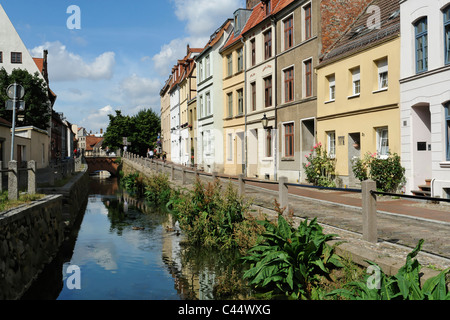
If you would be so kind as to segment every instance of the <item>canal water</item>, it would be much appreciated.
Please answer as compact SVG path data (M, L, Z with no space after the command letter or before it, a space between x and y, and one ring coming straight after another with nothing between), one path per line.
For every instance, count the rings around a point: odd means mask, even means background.
M183 235L172 230L174 223L170 214L161 209L155 208L147 203L134 199L121 190L116 179L90 179L90 192L85 212L70 238L63 246L57 257L45 270L29 291L24 295L23 299L72 300L178 300L194 299L205 300L215 299L213 289L219 275L232 265L235 258L226 253L212 252L185 247Z

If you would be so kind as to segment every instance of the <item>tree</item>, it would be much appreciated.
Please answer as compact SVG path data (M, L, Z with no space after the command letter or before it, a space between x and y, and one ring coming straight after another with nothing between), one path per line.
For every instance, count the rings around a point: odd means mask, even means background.
M23 86L25 91L25 95L23 99L25 102L25 112L21 112L24 116L24 121L19 125L24 126L34 126L45 130L48 127L51 115L51 108L48 93L47 83L41 78L37 72L33 75L28 72L28 71L20 69L14 69L10 75L6 71L3 67L0 70L0 117L12 122L12 112L7 110L3 107L9 98L6 93L8 86L14 83L17 83Z
M104 144L114 150L121 149L123 146L123 137L127 137L131 144L128 148L128 151L141 155L146 155L147 149L150 148L155 148L155 143L157 139L157 135L160 130L160 118L153 110L142 110L136 115L132 117L128 116L123 116L120 110L116 110L116 115L109 115L110 122L104 136Z
M110 122L106 131L104 135L104 140L103 144L109 147L113 150L121 149L123 145L123 137L128 137L129 133L129 129L131 120L129 116L123 116L120 110L116 110L116 115L108 115Z

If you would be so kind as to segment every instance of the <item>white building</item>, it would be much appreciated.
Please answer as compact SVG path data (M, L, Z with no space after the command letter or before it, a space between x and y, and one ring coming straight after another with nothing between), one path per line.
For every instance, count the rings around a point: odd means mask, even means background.
M171 87L169 92L170 96L170 117L171 139L171 161L175 163L180 163L181 159L180 154L181 156L181 138L180 115L180 88L177 83L180 76L178 68L174 68L172 82L173 80L173 86Z
M211 36L210 40L204 49L195 59L197 66L197 117L198 121L197 144L197 156L198 160L197 165L207 172L215 172L223 173L224 169L223 121L223 65L220 50L224 44L233 28L233 20L229 19Z
M0 3L0 69L4 68L7 73L11 74L14 69L22 69L33 75L36 73L48 84L47 66L47 51L43 51L43 58L33 58L24 44L8 16ZM40 168L48 164L50 156L50 148L51 122L46 125L42 125L40 129L34 128L30 131L28 128L16 128L18 132L39 132L39 138L35 141L31 141L30 144L36 143L36 147L31 150L26 151L26 147L16 147L14 156L16 160L24 159L29 160L35 160ZM3 167L7 166L7 162L10 161L10 152L0 145L0 158L3 162ZM52 108L57 96L47 87L49 100L49 108ZM11 135L8 137L0 137L0 144L10 144ZM29 134L26 139L32 139L38 135L34 134ZM47 149L44 151L41 150L34 152L35 150L43 146Z
M450 74L450 0L442 0L425 1L419 0L403 0L401 4L401 82L401 120L402 160L406 170L407 185L406 192L410 193L425 184L425 180L431 180L431 194L436 197L450 197Z
M39 73L45 81L45 79L35 61L24 44L12 23L0 3L0 68L4 68L9 75L15 69L20 69L27 70L30 74Z

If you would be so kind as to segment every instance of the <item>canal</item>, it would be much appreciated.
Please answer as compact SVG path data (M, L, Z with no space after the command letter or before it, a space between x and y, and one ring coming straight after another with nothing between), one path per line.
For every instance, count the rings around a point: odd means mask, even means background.
M234 260L233 253L213 252L186 247L183 235L172 230L174 223L170 214L145 202L136 200L120 189L117 179L91 179L89 196L84 214L52 263L48 265L34 284L23 297L24 300L194 300L208 300L215 299L213 289L218 277L230 268Z

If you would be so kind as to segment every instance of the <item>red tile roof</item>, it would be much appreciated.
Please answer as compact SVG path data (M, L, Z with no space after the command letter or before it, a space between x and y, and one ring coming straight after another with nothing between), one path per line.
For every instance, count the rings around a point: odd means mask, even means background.
M262 2L254 7L251 15L246 25L240 34L244 34L251 30L258 25L272 16L278 13L287 6L296 0L272 0L272 9L270 14L266 15L265 5Z
M33 58L34 61L38 68L41 73L43 73L44 63L44 59L42 58Z

